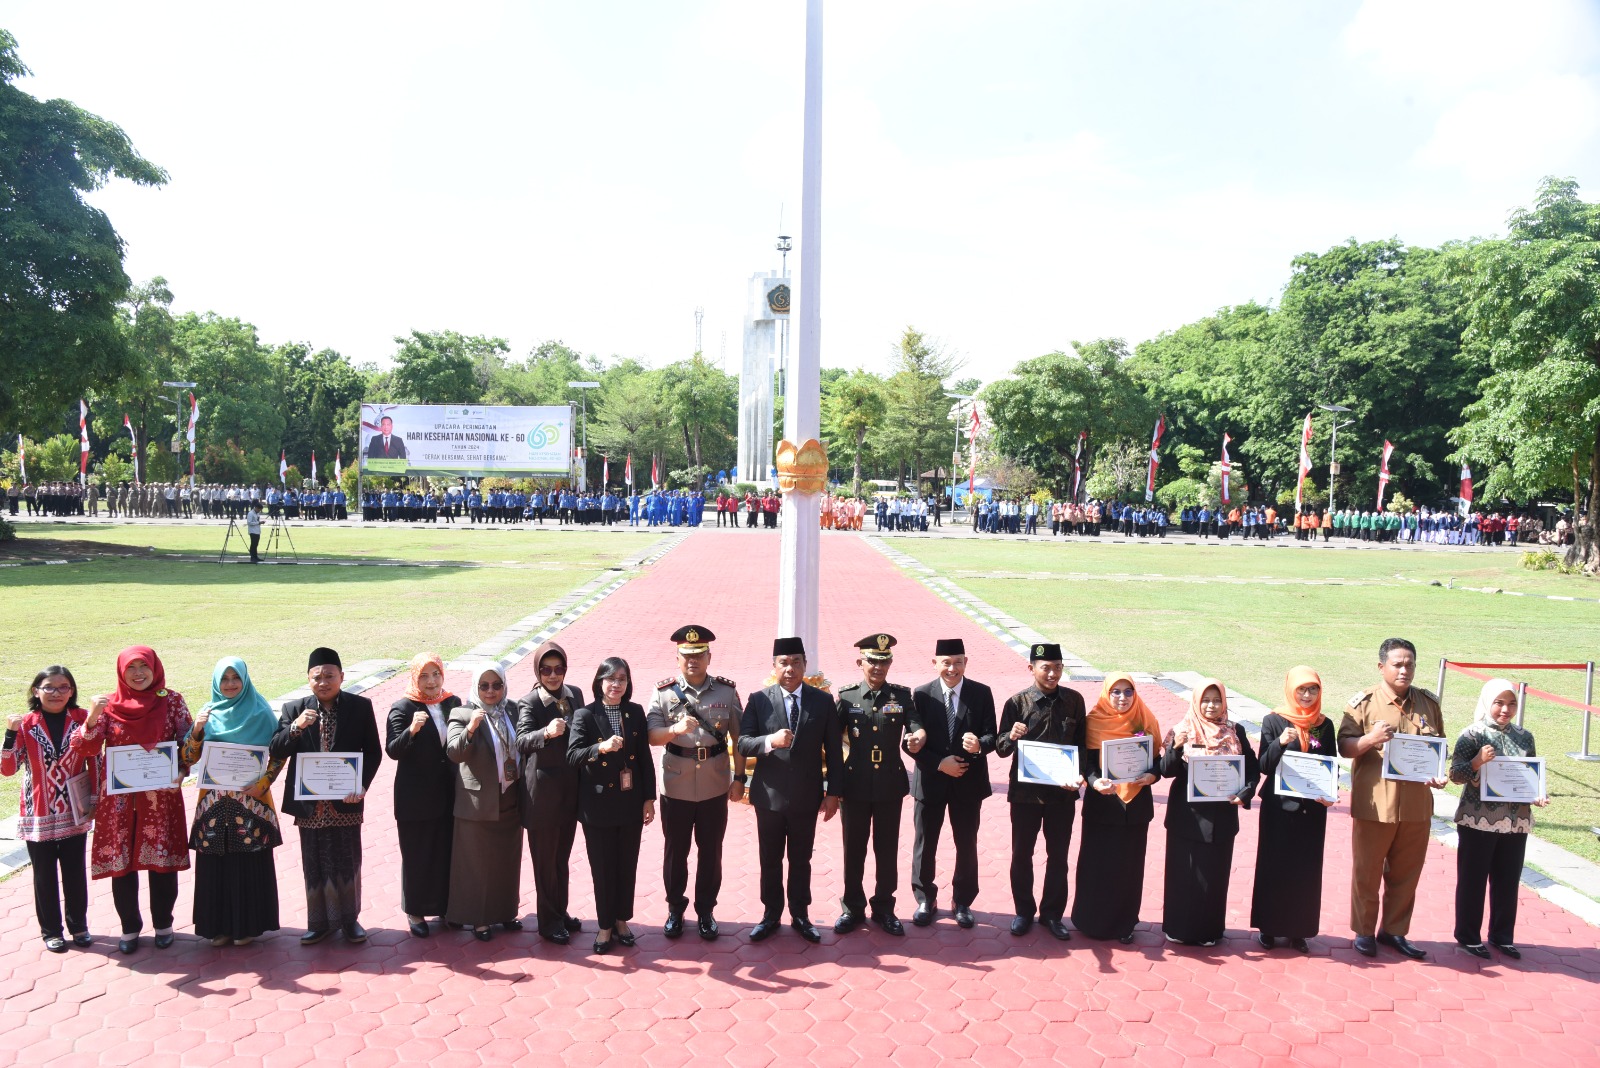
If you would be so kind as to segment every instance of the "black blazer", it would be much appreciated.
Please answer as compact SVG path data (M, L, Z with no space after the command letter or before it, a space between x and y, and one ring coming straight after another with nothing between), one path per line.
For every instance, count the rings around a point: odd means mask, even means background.
M403 697L392 705L388 715L386 751L397 764L394 781L394 818L398 821L423 820L453 816L455 799L456 767L447 754L445 744L431 722L414 735L408 729L416 712L427 712L426 705ZM462 703L459 698L452 696L438 703L447 723L452 711Z
M580 821L593 826L624 826L642 821L643 803L656 798L656 781L644 709L630 700L621 705L623 749L612 753L600 753L599 744L613 735L603 704L596 702L582 708L575 714L566 751L568 761L579 773L578 816ZM622 790L622 774L625 769L632 772L632 789Z
M1275 780L1276 770L1284 752L1302 752L1297 735L1285 745L1278 743L1282 732L1291 726L1287 719L1270 712L1262 721L1258 757L1262 779L1259 790L1259 796L1264 807L1270 804L1282 812L1292 813L1317 822L1325 821L1328 809L1317 801L1291 797L1279 797L1275 792ZM1332 721L1325 717L1322 723L1308 734L1315 745L1313 752L1322 756L1337 756L1336 730Z
M1101 750L1090 749L1086 746L1080 750L1080 770L1086 782L1083 793L1082 822L1106 826L1125 826L1147 824L1153 821L1154 811L1152 787L1148 786L1138 791L1130 802L1124 803L1118 793L1102 794L1092 786L1099 779L1101 772ZM1154 770L1159 771L1159 762Z
M839 775L843 768L840 722L832 698L821 690L803 683L797 692L801 695L799 724L792 747L763 752L767 737L789 727L784 690L776 684L750 693L742 716L738 744L740 755L758 758L747 793L753 807L781 813L793 806L816 813L825 793L837 797L843 793ZM823 759L833 775L825 782Z
M1240 808L1249 808L1259 783L1260 769L1255 751L1251 748L1243 726L1234 724L1241 752L1245 759L1245 785L1237 795L1243 803L1239 807L1230 803L1212 802L1190 805L1187 800L1187 763L1183 760L1184 746L1170 746L1163 751L1160 761L1160 775L1174 779L1168 796L1164 824L1169 833L1184 839L1206 843L1230 840L1238 834Z
M1039 706L1046 698L1036 686L1013 696L1005 703L996 737L996 752L1002 758L1011 756L1007 796L1008 803L1075 804L1080 791L1018 782L1017 743L1010 739L1010 730L1015 723L1022 722L1028 729L1022 740L1074 746L1078 749L1081 774L1083 756L1086 749L1086 711L1083 696L1068 686L1060 685L1055 693L1059 706L1053 715Z
M337 720L330 752L361 752L363 756L363 793L371 786L383 756L372 703L365 697L341 691L336 696L334 706ZM271 756L289 758L281 811L297 818L311 815L316 802L296 801L293 796L296 771L295 753L321 751L319 726L312 726L296 736L290 727L305 710L321 708L315 695L282 704L279 725L269 745ZM352 804L336 801L331 803L336 811L342 813L361 813L365 802Z
M987 755L995 750L997 727L993 691L968 677L961 683L955 738L949 737L942 683L938 678L914 690L917 716L926 731L926 742L914 758L916 765L911 794L916 800L937 801L980 801L992 794L987 765ZM963 776L952 777L937 769L944 757L953 755L973 765ZM969 754L961 746L960 737L969 731L979 738L980 754Z
M534 788L536 778L548 775L569 775L574 773L567 760L568 747L571 736L571 721L566 733L554 739L544 739L543 732L550 722L562 714L556 702L546 705L540 696L540 686L517 700L517 746L527 759L524 765L524 780L530 791ZM563 688L572 718L588 702L577 687L566 684Z

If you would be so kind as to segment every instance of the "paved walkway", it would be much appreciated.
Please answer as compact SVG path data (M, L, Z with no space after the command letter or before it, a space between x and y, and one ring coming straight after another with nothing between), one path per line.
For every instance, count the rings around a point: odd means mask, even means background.
M1246 927L1255 841L1251 816L1237 847L1228 941L1211 950L1169 948L1159 935L1163 835L1152 829L1142 928L1133 947L1007 934L1009 833L1002 794L984 809L977 929L963 932L948 919L896 940L872 928L810 947L786 929L766 943L750 944L744 933L759 915L753 817L741 807L730 822L720 942L663 939L659 834L645 831L634 949L595 959L583 939L565 948L544 945L534 934L500 934L487 946L448 930L422 942L406 936L398 905L398 852L387 812L392 780L387 765L374 786L364 877L369 945L297 945L303 902L294 829L277 857L285 930L249 948L216 950L189 934L191 877L181 878L179 944L122 958L114 952L115 918L105 883L92 886L93 949L51 956L38 941L26 876L0 884L0 951L12 967L0 983L0 1065L167 1063L260 1065L430 1063L438 1067L534 1060L589 1065L825 1065L960 1062L996 1065L1180 1064L1486 1063L1528 1059L1596 1064L1600 1027L1592 1012L1600 969L1600 932L1525 891L1519 927L1524 961L1481 963L1450 943L1454 854L1431 844L1413 934L1433 959L1413 965L1389 953L1371 963L1352 952L1345 922L1349 862L1347 808L1335 809L1325 876L1323 931L1308 956L1255 948ZM713 670L740 680L742 693L765 677L775 617L775 537L692 538L561 633L581 683L601 656L620 652L647 682L671 670L670 630L686 621L717 631ZM825 538L820 664L837 685L851 679L854 639L887 628L902 640L894 678L914 685L930 675L925 660L936 636L963 636L971 652L972 674L1004 696L1028 680L1018 654L857 538ZM819 831L813 920L832 921L839 884L838 823ZM593 920L582 843L574 856L574 911ZM1151 686L1150 703L1169 724L1180 712L1176 697ZM902 915L909 915L909 805L902 840ZM394 679L369 692L382 709L402 686ZM518 691L532 684L527 660L512 672ZM531 910L532 878L525 868L523 902Z

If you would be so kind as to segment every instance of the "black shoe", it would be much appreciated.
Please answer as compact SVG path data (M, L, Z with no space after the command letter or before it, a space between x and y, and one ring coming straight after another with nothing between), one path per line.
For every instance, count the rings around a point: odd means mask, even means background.
M937 907L930 903L920 903L914 913L912 919L913 924L919 927L927 927L933 923L937 915Z
M669 914L663 929L664 935L670 939L678 939L684 932L684 923L682 915L674 912Z
M446 920L441 917L441 921L446 928L456 930L464 929L467 925Z
M418 922L413 922L409 923L409 931L414 937L423 938L427 938L431 935L431 930L426 920Z
M955 919L958 925L964 929L972 929L975 925L975 919L969 908L963 906L956 909L955 914Z
M59 935L50 935L44 937L44 943L48 951L55 953L63 953L67 951L68 946L66 941Z
M72 942L79 947L89 947L93 945L93 937L86 931L75 933L72 937Z
M299 938L301 946L311 946L319 943L327 938L331 932L330 930L309 930Z
M1275 936L1265 934L1258 931L1255 936L1255 940L1264 950L1271 950L1276 948L1277 941Z
M1129 945L1133 944L1135 940L1135 936L1134 932L1128 932L1117 939L1118 942L1123 945Z
M1061 919L1057 919L1042 921L1045 927L1058 941L1070 941L1072 936L1070 930Z
M567 931L575 933L582 930L582 921L569 914L564 917L564 924Z
M1427 953L1408 941L1404 936L1381 934L1376 937L1379 943L1390 946L1408 958L1414 960L1426 959Z
M343 930L346 941L353 944L357 944L364 943L368 938L368 932L358 923L352 923L345 926Z
M1482 943L1478 943L1470 944L1458 941L1458 945L1466 952L1481 959L1488 960L1493 958L1487 946Z
M771 936L778 928L780 919L776 916L764 916L754 928L749 933L750 940L754 942L760 942Z
M1010 932L1013 936L1020 937L1026 934L1031 928L1033 924L1033 918L1019 915L1014 918L1010 925Z
M545 941L560 945L567 945L570 941L570 936L564 927L541 932L541 936Z
M613 944L616 940L613 938L608 938L603 940L597 936L593 944L593 949L594 953L601 955L607 954L611 951Z
M139 936L136 934L132 935L126 935L119 939L118 946L119 952L125 954L132 954L137 950L139 943Z
M474 929L472 933L474 938L481 942L489 942L492 938L492 930L487 927L482 929Z
M888 934L902 938L905 934L905 929L901 921L891 914L882 914L874 917L874 921Z
M1353 940L1353 948L1359 953L1366 957L1373 958L1377 957L1377 944L1373 936L1367 935L1360 935Z
M863 923L863 916L847 911L840 915L833 926L835 934L847 934Z
M1489 943L1496 949L1506 956L1514 960L1520 960L1522 956L1521 951L1512 944Z
M516 932L525 930L525 925L519 918L506 922L501 925L505 931L509 931Z
M700 937L704 940L709 941L716 940L719 936L720 932L718 924L714 917L710 915L699 918L698 925Z
M791 919L791 927L805 940L814 944L821 942L821 934L806 916L796 916Z
M1309 953L1309 946L1306 938L1290 938L1290 944L1293 949L1301 953Z
M619 933L614 931L613 940L623 947L631 948L636 945L636 937L629 928L626 933Z
M174 944L175 936L171 931L165 934L158 934L154 936L153 941L155 948L163 950L169 948Z

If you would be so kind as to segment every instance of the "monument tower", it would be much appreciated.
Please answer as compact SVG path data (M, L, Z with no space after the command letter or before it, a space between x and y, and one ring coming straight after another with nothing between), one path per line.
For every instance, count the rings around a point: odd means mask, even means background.
M773 390L779 321L788 319L791 299L788 279L775 272L759 272L750 277L748 291L748 306L745 320L740 385L737 462L739 480L765 486L771 484L771 468L774 461L773 424L774 411Z

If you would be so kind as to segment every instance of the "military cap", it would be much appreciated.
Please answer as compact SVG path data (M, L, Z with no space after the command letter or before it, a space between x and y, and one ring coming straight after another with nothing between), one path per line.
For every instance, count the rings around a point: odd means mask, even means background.
M893 659L892 649L897 643L897 639L893 636L886 633L876 633L860 640L854 646L861 650L863 658L869 660L884 661Z
M691 655L708 651L710 642L715 641L715 634L707 627L696 625L687 625L680 628L670 636L670 640L677 644L677 651L682 654Z

